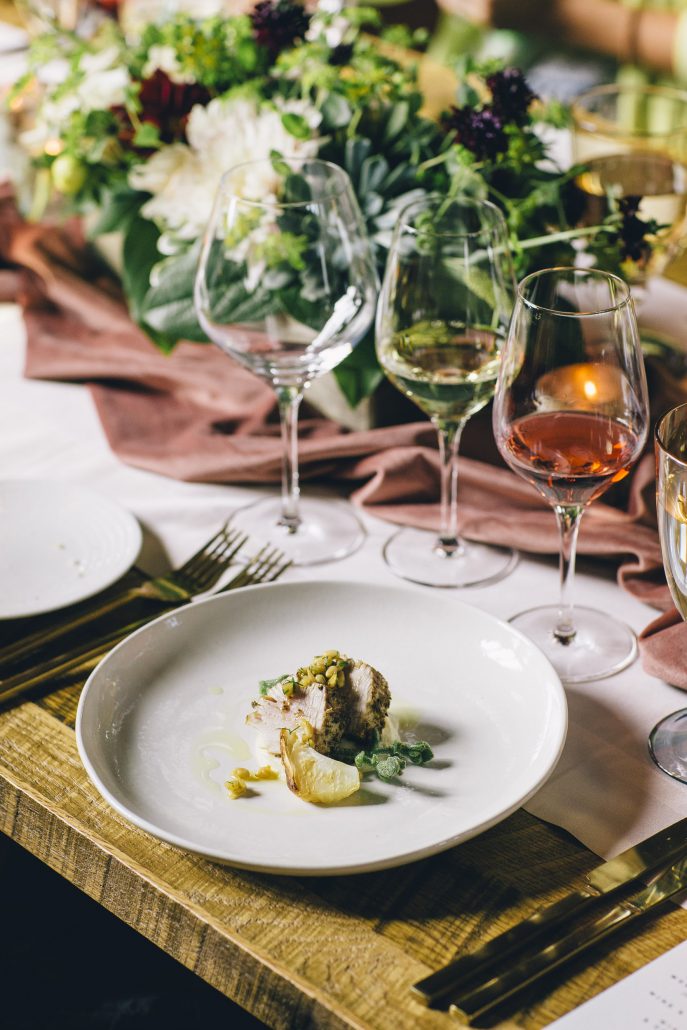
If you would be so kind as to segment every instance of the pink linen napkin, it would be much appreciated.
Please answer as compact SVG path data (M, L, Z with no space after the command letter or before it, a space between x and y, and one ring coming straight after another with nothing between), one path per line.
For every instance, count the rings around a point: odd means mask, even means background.
M31 378L81 380L90 386L110 447L124 462L161 474L193 482L278 482L282 449L274 394L269 387L212 346L181 343L170 356L162 354L130 320L118 284L87 249L76 223L58 227L28 226L17 214L9 191L0 189L0 299L17 299L23 306L28 339L25 373ZM347 432L305 406L300 425L300 459L303 478L325 478L346 490L353 502L394 523L437 528L439 466L435 432L427 421L392 424L362 432ZM486 414L469 423L460 466L460 529L465 535L481 541L502 543L533 553L557 553L559 541L555 520L548 506L531 487L502 465L496 453ZM653 458L647 453L628 480L613 489L584 515L579 544L580 554L616 559L621 586L660 610L673 607L663 573L655 519ZM650 626L640 640L646 670L687 689L687 626L670 620ZM684 399L687 389L657 369L652 384L659 412Z

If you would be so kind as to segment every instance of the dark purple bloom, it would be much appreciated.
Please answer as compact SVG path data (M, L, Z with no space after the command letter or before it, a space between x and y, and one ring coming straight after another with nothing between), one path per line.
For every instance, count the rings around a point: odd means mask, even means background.
M652 250L651 245L645 238L653 227L639 218L637 214L641 200L640 196L627 196L619 201L619 207L621 215L621 222L619 232L619 242L622 260L630 260L642 264L649 260Z
M526 122L529 105L537 96L530 88L521 70L514 67L510 67L486 77L486 82L492 96L492 108L496 115L505 123L511 122L520 125Z
M290 0L260 0L254 8L250 16L252 21L256 41L270 51L272 57L276 57L281 51L289 47L298 39L304 39L310 22L310 15L306 13L301 5Z
M454 132L456 141L472 151L479 160L492 159L498 154L507 151L508 141L500 119L489 106L478 110L466 106L461 108L453 107L444 122L445 130Z
M343 66L348 64L353 54L354 49L352 44L344 43L340 43L332 49L330 54L329 63L335 66Z

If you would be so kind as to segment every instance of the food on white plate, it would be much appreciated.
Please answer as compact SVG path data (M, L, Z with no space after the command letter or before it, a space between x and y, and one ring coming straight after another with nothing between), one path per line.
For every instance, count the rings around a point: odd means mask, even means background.
M355 793L360 787L361 775L357 767L334 759L317 751L314 746L313 728L303 719L301 724L293 729L281 729L280 735L281 756L289 789L303 800L325 804L337 802Z
M238 767L233 770L231 777L224 785L228 793L229 797L235 800L247 794L249 789L246 784L250 781L262 781L274 779L279 779L279 774L271 766L267 765L259 768L255 772L243 767Z
M434 756L427 742L403 742L398 739L398 727L388 711L391 699L389 685L381 672L362 660L350 658L330 649L296 672L260 682L260 697L252 702L246 722L258 731L258 746L281 757L287 784L292 792L305 801L330 804L348 797L359 789L363 774L370 772L390 783L401 774L408 763L423 764ZM226 785L231 797L245 796L240 775Z
M261 697L254 701L246 722L257 728L259 746L273 754L280 754L280 732L282 728L294 729L304 719L312 726L315 749L322 754L329 754L345 735L364 745L371 742L383 730L391 698L388 683L382 674L365 662L348 658L335 651L328 651L314 658L310 665L299 668L295 676L286 674L273 680L261 681Z

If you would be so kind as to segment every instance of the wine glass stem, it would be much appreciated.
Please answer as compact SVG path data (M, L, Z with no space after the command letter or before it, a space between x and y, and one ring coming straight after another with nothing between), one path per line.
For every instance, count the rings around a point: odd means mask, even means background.
M282 512L279 524L286 527L290 533L295 533L300 525L299 504L298 429L298 413L304 390L299 387L278 387L277 392L283 449L282 458Z
M459 445L464 423L447 423L438 420L434 423L438 434L441 476L440 528L434 551L447 557L461 553L462 547L457 530L458 511L457 506L457 469Z
M578 532L583 509L576 506L555 506L560 533L560 601L557 622L553 633L558 641L564 644L572 643L576 635L572 597Z

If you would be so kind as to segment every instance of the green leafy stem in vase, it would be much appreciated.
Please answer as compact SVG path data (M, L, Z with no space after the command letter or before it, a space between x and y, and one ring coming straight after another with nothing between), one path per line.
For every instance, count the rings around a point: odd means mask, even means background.
M123 238L121 278L130 313L160 348L170 351L179 340L204 341L194 310L193 291L200 241L221 173L245 159L318 156L344 167L351 178L381 272L393 228L404 205L430 191L450 196L462 193L493 200L505 214L518 277L541 266L572 263L582 243L606 267L627 275L647 258L657 225L640 220L635 202L609 198L608 215L600 225L581 225L576 179L582 170L555 168L540 132L541 125L564 126L568 115L559 104L542 104L518 69L462 63L456 104L436 121L425 116L412 51L402 58L368 33L382 31L377 11L364 7L336 10L328 3L308 12L290 0L261 0L249 14L198 19L179 13L162 22L135 27L107 21L90 40L55 30L33 41L30 72L15 86L10 102L38 83L41 97L34 127L23 137L36 165L38 194L47 195L46 185L67 197L77 212L97 214L92 237L117 231ZM263 259L269 274L257 288L240 260L224 301L227 317L250 322L269 307L317 329L323 319L308 243L281 225L279 238L266 244ZM334 372L351 407L375 391L382 378L370 333ZM66 71L59 81L40 83L40 68L58 58ZM392 38L410 46L418 41L397 27Z

